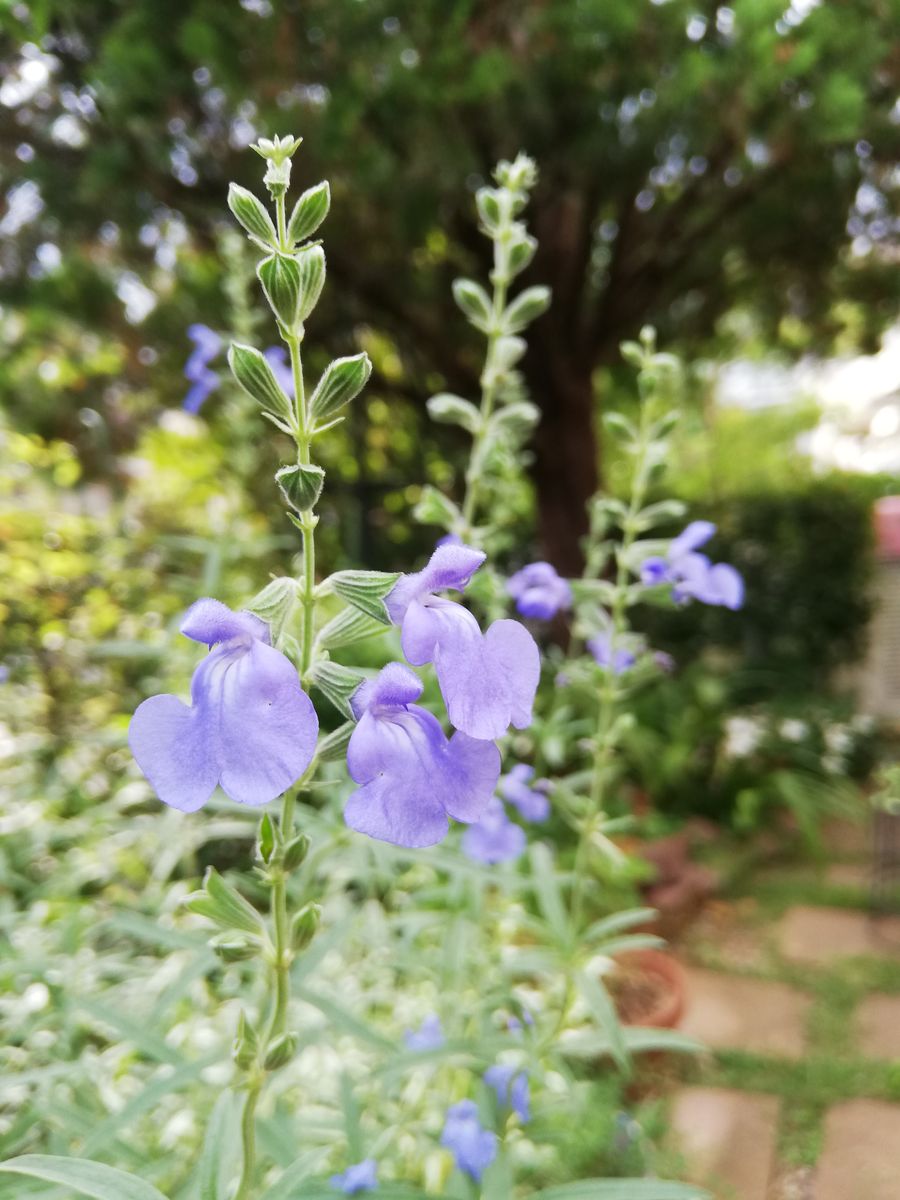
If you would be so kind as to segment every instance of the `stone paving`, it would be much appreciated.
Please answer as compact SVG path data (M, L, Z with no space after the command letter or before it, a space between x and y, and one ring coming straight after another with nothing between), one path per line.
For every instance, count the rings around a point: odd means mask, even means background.
M689 1180L708 1186L716 1200L900 1200L900 1105L867 1098L837 1102L825 1113L821 1154L815 1167L790 1168L777 1160L782 1104L776 1096L715 1087L684 1087L674 1095L671 1111L672 1136L684 1159ZM686 1009L680 1028L715 1050L740 1049L764 1058L800 1061L806 1052L805 1033L812 999L800 989L735 973L742 967L728 955L715 958L723 969L711 970L688 966ZM832 972L845 959L860 956L892 959L900 956L900 917L873 918L863 911L798 905L788 910L774 931L773 946L784 961ZM854 1041L860 1057L900 1061L900 994L871 994L860 1001L853 1016ZM706 934L717 949L728 922L715 914ZM849 869L831 872L831 882L852 886L864 876ZM764 967L768 954L759 943L759 966ZM756 962L743 967L752 971Z
M826 1116L824 1148L816 1168L814 1200L897 1200L900 1195L900 1106L867 1099L856 1099L833 1107Z
M688 1165L689 1181L711 1187L719 1200L765 1200L774 1163L779 1105L778 1098L716 1088L685 1088L676 1096L671 1112L672 1132Z
M804 1052L804 1031L811 1001L808 997L784 984L689 968L687 972L687 994L685 1014L680 1026L683 1031L714 1049L744 1049L761 1055L800 1059Z
M861 956L890 957L900 956L900 917L892 916L874 917L863 911L807 906L795 906L786 913L779 928L779 944L782 955L789 961L802 964L827 965L841 958Z

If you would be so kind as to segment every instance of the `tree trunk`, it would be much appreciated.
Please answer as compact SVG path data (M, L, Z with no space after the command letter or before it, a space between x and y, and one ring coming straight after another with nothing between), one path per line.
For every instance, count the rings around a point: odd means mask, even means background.
M554 352L541 338L526 358L524 367L531 398L541 409L542 417L534 438L535 458L533 472L537 493L539 537L544 557L564 575L579 576L583 565L583 552L579 541L588 531L587 503L598 487L598 444L595 436L593 416L594 405L591 363L568 356L560 347Z

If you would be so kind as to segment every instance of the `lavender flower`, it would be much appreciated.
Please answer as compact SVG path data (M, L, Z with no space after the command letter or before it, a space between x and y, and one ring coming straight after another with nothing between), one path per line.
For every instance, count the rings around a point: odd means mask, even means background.
M189 357L184 368L184 375L192 385L183 403L183 408L190 413L197 413L210 394L219 386L220 376L209 368L209 363L219 353L222 343L218 334L204 324L196 323L189 327L187 333L195 348Z
M649 585L670 582L674 584L673 597L682 602L693 598L707 604L727 607L735 611L742 607L744 590L743 580L739 572L729 564L713 564L706 555L699 553L699 547L705 544L715 533L717 527L709 521L696 521L689 524L682 533L671 542L665 558L655 556L644 561L641 570L642 581Z
M445 1124L441 1137L441 1144L453 1153L457 1167L476 1182L480 1182L484 1172L495 1159L497 1151L497 1134L483 1128L480 1123L476 1104L470 1100L464 1100L452 1106L447 1112Z
M373 680L361 684L350 701L358 723L350 739L347 758L349 774L360 787L351 794L343 814L349 827L375 838L412 849L433 845L444 837L448 828L448 816L467 823L480 819L496 787L500 769L500 753L492 742L474 739L458 731L448 741L435 715L414 704L424 689L418 677L401 663L390 663Z
M511 576L507 583L507 592L515 599L517 611L524 617L550 620L560 611L570 608L572 603L572 590L567 580L561 578L550 563L539 561L526 566Z
M463 590L486 558L484 554L465 545L447 544L437 547L424 571L402 576L385 600L392 622L401 626L401 642L406 659L415 666L433 661L452 725L472 737L487 740L502 736L510 724L523 729L531 723L531 711L540 672L540 655L534 639L518 621L502 619L493 623L483 635L474 616L459 604L434 594L448 589Z
M588 640L587 644L588 648L598 665L618 676L626 672L634 666L636 659L635 654L631 651L622 647L618 647L613 651L611 633L603 632Z
M438 1049L444 1045L445 1041L440 1019L437 1014L432 1013L424 1018L418 1030L407 1030L404 1035L405 1046L409 1051L428 1051Z
M527 1072L509 1064L496 1064L487 1069L484 1075L484 1082L496 1092L498 1105L511 1107L517 1114L522 1124L530 1120L530 1092Z
M207 802L218 784L233 801L254 806L265 804L280 795L302 775L312 758L319 727L313 704L302 689L295 668L285 656L269 644L269 626L249 612L234 612L215 599L200 599L187 610L180 629L185 636L214 648L196 668L191 685L192 706L188 706L172 695L156 695L144 701L135 712L129 728L129 742L136 761L163 802L184 812L194 812Z
M526 836L522 828L510 821L501 800L492 797L482 817L465 831L461 842L463 852L468 858L486 865L491 865L514 860L525 850Z
M359 1163L349 1166L341 1173L332 1176L329 1181L334 1188L351 1195L360 1192L376 1189L378 1185L377 1176L377 1164L373 1158L367 1158Z
M544 822L550 814L550 802L546 792L549 787L548 781L544 780L539 781L532 787L527 786L534 773L533 767L523 764L516 764L508 773L501 777L499 784L499 792L504 800L514 805L523 819L530 822Z

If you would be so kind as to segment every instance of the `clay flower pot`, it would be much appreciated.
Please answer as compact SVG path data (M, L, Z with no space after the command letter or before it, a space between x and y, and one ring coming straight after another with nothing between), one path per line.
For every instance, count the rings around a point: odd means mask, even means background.
M686 982L682 966L670 954L654 949L644 949L621 955L617 960L617 969L608 976L607 983L621 1021L626 1025L662 1028L674 1028L682 1016L686 993Z

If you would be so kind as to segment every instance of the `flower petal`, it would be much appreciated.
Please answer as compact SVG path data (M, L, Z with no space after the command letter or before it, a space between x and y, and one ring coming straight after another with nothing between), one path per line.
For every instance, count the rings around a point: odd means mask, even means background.
M204 598L197 601L187 610L180 626L180 632L191 639L209 646L241 636L269 642L269 632L267 624L259 618L247 611L234 612L224 604L212 598Z
M437 546L425 568L420 572L403 575L385 599L385 603L392 621L397 625L403 621L407 608L413 601L434 592L445 590L464 590L474 573L485 562L486 554L462 544L446 542Z
M195 673L192 688L195 706L217 713L220 736L221 787L234 802L257 806L267 803L288 789L303 773L313 757L319 723L312 702L302 689L294 666L281 652L256 640L249 647L242 645L233 648L225 645L211 652Z
M451 738L446 751L447 765L439 780L434 780L441 800L448 814L460 822L476 822L483 814L497 786L501 768L500 752L494 742L472 738L461 732L455 732Z
M493 623L482 637L474 638L455 629L451 637L442 636L435 659L436 671L451 723L457 729L475 738L493 740L503 735L510 724L525 729L531 722L533 701L540 674L540 656L536 643L524 626L517 621L504 619Z
M697 550L700 546L706 543L716 532L716 525L712 522L700 520L692 522L670 543L668 557L673 562L684 555Z
M418 666L434 661L439 647L442 643L458 643L462 641L478 642L481 638L480 628L474 615L457 602L429 597L427 604L415 598L406 610L401 629L401 645L405 656L410 663Z
M186 705L172 695L156 695L141 703L131 719L128 735L129 743L135 759L162 802L183 812L194 812L204 805L215 791L220 772L218 735L214 719L208 711Z
M742 607L744 595L744 585L742 575L730 564L721 563L711 567L708 577L708 584L710 592L715 596L714 602L736 611Z

